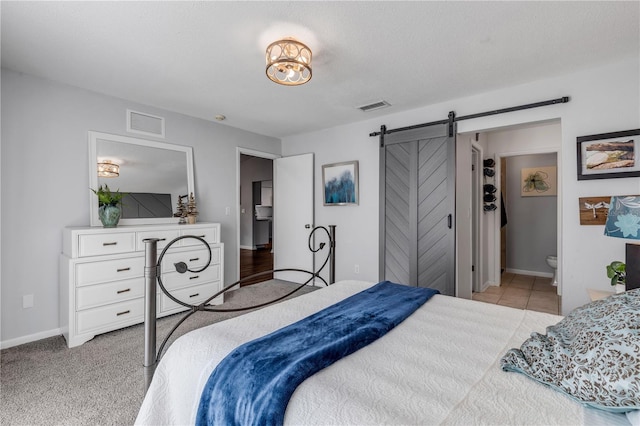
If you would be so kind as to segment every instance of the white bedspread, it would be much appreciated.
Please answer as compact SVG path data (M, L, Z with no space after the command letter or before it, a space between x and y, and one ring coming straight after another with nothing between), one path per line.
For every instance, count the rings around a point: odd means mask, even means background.
M285 423L298 425L325 424L530 424L561 425L611 423L612 417L585 409L567 397L516 373L502 372L498 362L507 349L518 346L534 331L545 333L545 327L559 321L562 317L437 295L384 337L307 379L295 392L285 413ZM297 298L194 331L178 339L169 349L159 365L136 420L136 425L193 424L201 392L210 374L218 362L237 346L296 321L368 287L372 283L344 281Z

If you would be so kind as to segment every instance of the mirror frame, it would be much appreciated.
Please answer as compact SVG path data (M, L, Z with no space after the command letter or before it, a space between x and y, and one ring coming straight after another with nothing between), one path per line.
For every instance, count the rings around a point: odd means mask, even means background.
M185 154L187 170L187 180L188 194L195 193L194 183L193 162L193 152L192 147L161 142L125 136L103 133L90 130L88 139L89 145L88 153L89 157L89 180L90 188L96 189L98 187L97 164L97 142L99 139L104 140L109 140L122 143L138 145L146 147L181 152ZM165 218L121 218L118 225L172 224L179 222L179 218L173 217ZM90 221L90 226L102 226L98 216L98 204L96 195L89 190L90 203L89 201Z

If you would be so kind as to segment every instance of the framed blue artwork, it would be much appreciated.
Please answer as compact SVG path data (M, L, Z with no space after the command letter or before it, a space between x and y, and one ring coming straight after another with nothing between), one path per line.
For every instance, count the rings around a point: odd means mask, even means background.
M322 170L323 193L324 205L329 206L356 205L359 203L358 187L358 161L345 162L323 165Z

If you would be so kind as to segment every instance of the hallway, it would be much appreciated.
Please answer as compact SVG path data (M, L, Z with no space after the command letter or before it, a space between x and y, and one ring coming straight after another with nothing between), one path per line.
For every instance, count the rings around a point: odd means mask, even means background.
M271 271L273 268L273 254L271 251L271 244L265 248L254 250L240 249L240 279L262 272ZM273 273L262 275L242 283L241 286L247 285L268 280L273 279Z
M552 279L550 278L539 277L509 273L504 272L502 276L502 282L501 286L489 286L484 292L478 293L473 292L472 299L474 300L517 308L560 315L561 309L561 298L556 293L558 288L551 285Z

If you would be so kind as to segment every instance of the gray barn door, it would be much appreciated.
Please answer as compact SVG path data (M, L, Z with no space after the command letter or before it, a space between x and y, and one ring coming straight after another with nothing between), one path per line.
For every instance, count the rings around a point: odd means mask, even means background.
M388 280L409 285L434 288L447 295L455 295L455 130L450 138L448 125L435 125L428 127L404 131L386 135L381 150L381 184L380 193L381 207L380 218L381 222L380 267L381 280Z

